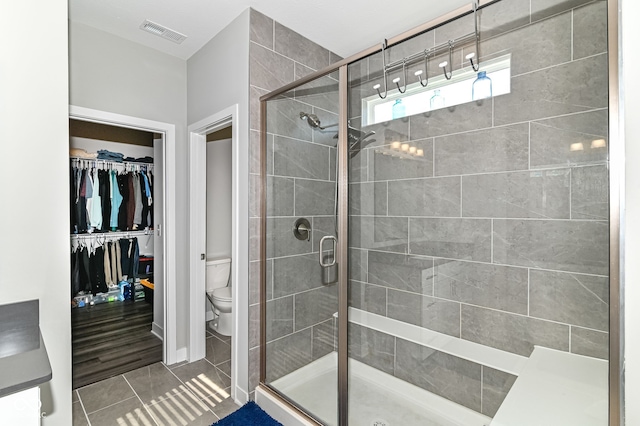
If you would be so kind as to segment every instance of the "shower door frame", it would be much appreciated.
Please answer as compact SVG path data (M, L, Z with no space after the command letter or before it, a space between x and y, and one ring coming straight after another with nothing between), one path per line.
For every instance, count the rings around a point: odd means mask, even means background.
M609 262L610 309L609 314L609 426L624 426L624 372L623 368L624 346L624 303L624 259L621 248L624 243L623 227L625 216L621 190L624 190L625 156L621 117L619 113L620 95L619 73L621 69L621 59L619 55L619 0L607 0L608 46L608 79L609 97L608 102L609 124ZM380 44L371 47L293 82L260 97L260 157L261 161L260 212L260 384L265 390L312 423L321 424L288 398L266 383L266 283L267 177L266 155L267 151L267 102L300 86L336 71L339 71L338 174L338 235L348 236L348 131L348 65L380 51ZM348 237L338 239L336 260L340 266L338 275L338 425L345 426L348 422ZM386 47L393 46L419 34L436 28L473 12L475 4L471 3L386 40ZM489 0L476 7L481 9L503 0Z

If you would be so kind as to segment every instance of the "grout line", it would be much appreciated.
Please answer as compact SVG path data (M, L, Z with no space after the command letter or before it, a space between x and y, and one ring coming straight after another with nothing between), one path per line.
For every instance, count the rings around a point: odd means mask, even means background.
M389 313L388 314L389 297L388 295L389 287L383 287L385 290L385 316L388 317ZM369 283L368 285L370 285Z
M530 266L522 265L512 265L508 264L494 263L464 259L446 258L448 257L435 256L416 254L411 254L412 257L432 258L435 260L445 260L493 266L501 266L513 268L524 269L530 268ZM560 273L571 274L575 274L596 277L608 278L608 275L603 275L581 272L557 270L546 268L535 267L534 269L540 271ZM371 249L355 248L361 250L366 250L367 252L371 252L403 256L403 253L386 251L377 249Z
M463 216L463 178L464 177L460 176L460 218L464 217Z
M494 264L494 244L495 240L494 233L494 219L491 219L491 238L490 242L491 248L491 264Z
M458 337L461 338L462 338L462 303L459 303L459 333ZM435 298L435 295L434 296Z
M386 189L386 216L389 216L389 181L385 181ZM375 184L374 186L374 194L375 192ZM375 210L375 206L374 204L374 208Z
M291 295L292 299L292 329L294 333L296 330L296 295L304 293L305 292L298 292L300 293L295 293ZM313 333L314 332L310 333L313 334Z
M591 223L609 223L606 218L589 219L581 218L575 218L571 220L567 217L563 218L537 217L511 217L507 218L495 217L491 217L467 216L462 218L458 216L423 216L405 215L401 216L395 215L388 216L364 215L350 215L350 218L387 218L402 219L406 218L428 220L459 220L461 219L470 221L485 220L520 221L533 222L537 221L556 222L563 222L572 223L576 222ZM274 217L274 219L291 219L296 217L294 216L282 216L278 217ZM317 251L311 252L301 253L298 255L317 253ZM278 256L281 257L290 257L294 255L289 255L287 256ZM375 248L362 248L365 249L371 249L376 250Z
M293 209L293 216L297 216L296 211L296 202L297 182L297 178L293 178L293 201L292 205ZM274 208L275 210L275 205Z
M396 376L397 372L397 341L398 337L397 336L393 336L394 338L394 345L393 370L393 375Z
M569 220L573 219L572 204L572 198L573 174L573 170L571 167L569 170Z
M491 117L492 121L491 124L491 128L494 128L495 126L495 97L492 97L491 100L492 104Z
M538 69L525 72L516 75L512 75L511 78L517 78L525 76L542 71L550 70L554 68L568 65L576 62L593 58L600 56L606 56L609 54L605 51L588 56L577 59L573 61L567 61L559 63Z
M91 422L89 420L88 415L81 398L79 392L78 393L78 401L80 404L82 408L86 420L88 424L88 426L91 426ZM73 390L73 392L77 392L77 390Z
M572 343L571 345L572 339L572 335L573 325L569 327L569 337L568 341L569 345L568 350L569 353L572 353Z
M483 364L479 364L481 368L480 387L480 412L482 415L483 411L483 398L484 378L484 366Z
M570 57L572 62L574 59L574 9L571 9L570 14L571 12L571 18L570 35L571 33L570 40L570 45L571 53Z
M531 281L530 278L531 272L531 268L528 268L527 271L527 316L530 316L530 308L531 290L530 285Z
M363 283L372 286L382 287L387 289L387 291L391 290L408 294L419 297L428 297L433 299L456 303L463 305L475 308L523 318L546 322L569 327L579 327L579 328L595 332L603 333L607 333L609 332L581 325L558 321L551 319L532 316L516 312L475 304L469 302L446 298L442 297L425 295L406 290L386 287L374 284ZM396 318L391 318L396 320L403 321ZM425 329L429 327L421 327Z
M436 158L435 151L436 139L434 136L432 139L431 137L432 143L432 172L431 174L434 178L436 175Z
M153 422L157 424L157 422L152 414L149 410L147 406L148 405L144 403L128 380L126 378L123 374L122 376L123 378L127 383L129 385L135 396L140 402L145 410L149 415L151 418ZM171 372L171 370L163 364L162 365L169 371Z
M529 122L528 125L528 170L531 170L531 122Z

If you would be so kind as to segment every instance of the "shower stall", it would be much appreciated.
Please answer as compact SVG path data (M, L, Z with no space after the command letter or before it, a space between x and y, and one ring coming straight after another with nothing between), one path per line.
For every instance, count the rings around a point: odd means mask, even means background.
M297 408L309 421L329 425L495 425L616 425L618 361L615 349L617 309L618 284L609 267L618 263L614 246L619 230L610 215L609 159L612 148L608 127L610 114L607 0L502 0L471 4L262 97L261 316L261 374L259 391L276 401Z

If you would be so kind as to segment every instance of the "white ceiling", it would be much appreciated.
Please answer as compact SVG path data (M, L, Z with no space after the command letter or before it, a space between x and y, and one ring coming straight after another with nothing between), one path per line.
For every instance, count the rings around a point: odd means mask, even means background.
M393 36L470 2L470 0L291 0L91 0L69 0L69 16L71 20L91 26L186 60L247 8L251 7L259 11L343 57L349 56ZM145 18L189 36L184 42L179 45L143 31L138 28Z

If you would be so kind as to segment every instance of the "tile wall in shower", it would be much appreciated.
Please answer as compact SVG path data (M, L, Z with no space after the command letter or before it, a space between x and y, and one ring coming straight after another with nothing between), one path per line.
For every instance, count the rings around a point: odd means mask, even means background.
M376 131L375 141L353 158L350 167L350 299L353 307L527 357L536 345L606 359L608 351L608 254L609 241L607 147L591 146L594 140L607 139L608 101L606 1L504 0L481 11L481 59L487 59L511 53L511 93L488 100L438 110L364 128ZM475 364L354 325L350 353L369 364L492 417L514 378ZM360 123L361 98L376 94L371 86L381 81L381 60L379 54L350 66L351 123ZM468 16L390 49L391 61L472 31L473 20ZM407 142L425 151L423 159L403 160L379 152L393 141ZM463 58L474 46L460 47L455 50L454 69L464 67ZM466 383L462 386L433 386L437 383ZM432 74L438 73L437 60L431 60ZM481 401L483 393L493 399Z
M299 117L300 112L314 113L324 125L337 123L338 97L338 83L334 74L315 81L270 103L268 116L267 189L269 202L267 208L268 226L267 247L267 318L267 380L272 381L332 351L333 347L332 315L337 311L337 290L335 285L323 287L318 259L318 242L322 236L334 233L335 161L336 130L323 132L313 129ZM338 56L285 27L257 11L251 9L250 22L250 217L250 265L249 278L250 300L250 391L255 390L259 377L259 351L260 316L259 301L260 279L259 259L260 175L260 96L339 60ZM292 234L294 221L300 217L308 218L313 230L310 241L298 241Z

